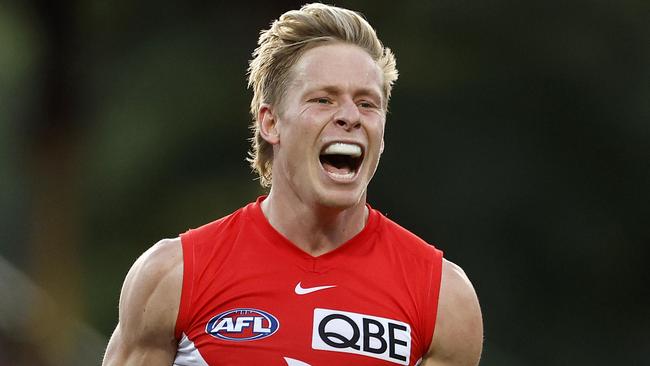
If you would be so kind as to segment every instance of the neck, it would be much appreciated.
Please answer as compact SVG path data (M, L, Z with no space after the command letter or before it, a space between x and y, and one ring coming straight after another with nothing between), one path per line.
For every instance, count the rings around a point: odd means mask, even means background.
M301 250L313 256L322 255L335 249L362 231L366 223L368 215L368 210L365 204L365 197L356 205L346 208L338 208L322 207L296 199L292 200L278 197L271 188L269 196L262 202L261 207L264 214L272 227L288 239Z

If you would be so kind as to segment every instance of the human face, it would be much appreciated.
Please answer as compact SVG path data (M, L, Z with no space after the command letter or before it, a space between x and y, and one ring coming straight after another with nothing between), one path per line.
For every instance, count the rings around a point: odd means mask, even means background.
M375 173L382 150L385 121L384 97L382 92L383 76L380 69L367 52L355 45L334 43L315 47L307 51L292 68L289 86L275 114L274 128L277 135L274 146L272 194L292 195L304 203L342 209L365 203L367 185Z

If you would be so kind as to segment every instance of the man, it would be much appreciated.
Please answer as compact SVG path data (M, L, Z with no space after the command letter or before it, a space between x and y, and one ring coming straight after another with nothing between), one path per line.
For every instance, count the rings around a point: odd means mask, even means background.
M249 83L255 93L251 104L255 133L251 162L265 185L270 185L270 194L230 215L173 239L160 241L137 260L126 277L120 300L119 322L109 344L103 365L398 365L477 365L482 347L482 321L478 302L471 284L460 268L442 258L442 253L366 205L366 191L384 147L383 135L390 90L397 76L393 54L381 44L371 26L356 12L320 4L309 4L297 11L286 12L262 34L250 65Z

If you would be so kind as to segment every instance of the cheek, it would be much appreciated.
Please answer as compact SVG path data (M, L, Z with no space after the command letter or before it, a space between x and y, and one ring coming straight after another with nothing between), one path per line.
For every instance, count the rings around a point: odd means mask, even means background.
M384 150L384 125L383 120L379 120L371 126L368 131L369 136L368 137L370 141L373 158L373 160L378 161L380 156Z
M287 149L285 151L285 166L287 171L291 172L291 175L295 175L299 171L303 171L311 165L312 145L312 138L308 131L300 130L295 130L291 132L291 137L286 140Z
M383 151L383 143L385 128L385 124L383 120L378 120L373 123L370 128L368 132L370 134L369 138L375 140L375 142L381 143L382 147L381 148Z

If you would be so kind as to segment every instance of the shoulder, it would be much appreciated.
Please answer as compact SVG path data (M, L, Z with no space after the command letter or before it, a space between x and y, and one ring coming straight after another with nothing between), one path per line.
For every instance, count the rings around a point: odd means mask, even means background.
M174 334L176 318L180 301L183 265L180 239L165 239L154 245L137 259L126 276L120 297L119 312L119 322L108 344L102 365L131 365L170 364L177 349L177 341Z
M175 325L180 299L183 271L183 263L181 243L179 238L162 240L151 247L136 260L125 279L120 298L119 323L127 337L144 338L156 336L152 338L173 338Z
M255 203L251 203L227 215L215 220L191 229L182 234L181 237L189 243L200 246L203 244L211 244L214 238L223 237L226 235L239 232L246 224L250 220L256 219L255 210Z
M385 216L379 213L381 222L381 235L391 239L389 239L392 245L399 246L400 251L404 251L420 258L431 258L432 256L437 257L437 262L443 254L432 245L409 230Z
M477 365L481 354L483 339L483 328L481 311L476 293L469 279L461 267L447 260L443 260L441 285L439 299L435 332L429 352L428 358L446 365Z

